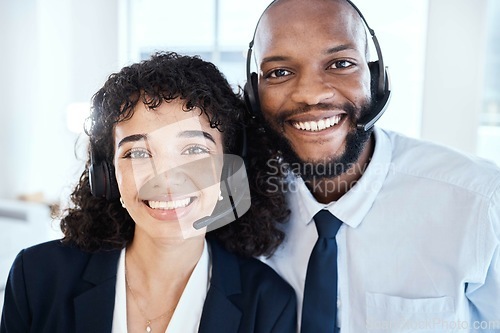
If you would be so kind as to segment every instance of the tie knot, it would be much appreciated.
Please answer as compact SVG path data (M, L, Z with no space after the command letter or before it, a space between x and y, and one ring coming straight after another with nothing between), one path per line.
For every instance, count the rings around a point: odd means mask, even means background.
M319 237L322 238L335 238L336 234L343 222L336 217L328 211L323 209L317 213L314 217L315 222Z

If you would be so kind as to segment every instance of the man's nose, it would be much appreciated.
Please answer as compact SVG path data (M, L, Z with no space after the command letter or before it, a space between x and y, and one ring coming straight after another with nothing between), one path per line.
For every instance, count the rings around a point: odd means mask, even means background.
M331 81L323 75L306 71L305 73L301 73L296 77L291 95L291 100L297 104L314 105L324 102L334 97L336 93L336 90Z

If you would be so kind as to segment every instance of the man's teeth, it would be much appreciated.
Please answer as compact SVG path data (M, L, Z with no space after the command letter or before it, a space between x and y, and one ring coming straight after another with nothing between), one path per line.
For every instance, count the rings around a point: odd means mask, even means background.
M292 124L294 127L300 130L309 131L320 131L338 124L342 116L340 115L336 115L329 118L319 120L319 121L294 122Z
M148 205L153 209L164 209L169 210L173 209L182 208L188 206L190 202L190 198L189 197L184 199L171 201L148 201Z

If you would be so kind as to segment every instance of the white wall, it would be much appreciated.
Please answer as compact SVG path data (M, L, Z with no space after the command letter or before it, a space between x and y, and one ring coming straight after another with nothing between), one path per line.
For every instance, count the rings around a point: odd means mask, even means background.
M354 0L356 4L363 14L371 28L375 30L383 54L384 62L388 69L392 91L390 104L385 113L377 123L381 127L397 131L409 136L419 138L421 134L421 117L425 56L425 47L427 32L427 16L429 3L435 0ZM372 50L372 57L376 57L376 53Z
M477 141L477 134L481 105L485 57L487 0L430 0L429 6L427 43L422 118L422 138L445 144L470 153L476 153Z
M93 94L103 83L107 75L121 67L118 63L118 0L24 0L20 1L0 0L0 43L2 50L0 54L0 99L3 105L0 109L0 157L0 198L14 198L21 194L29 194L43 191L48 201L56 201L63 190L67 193L81 171L82 161L76 160L74 154L77 135L69 131L66 125L68 104L76 102L88 102ZM86 144L83 137L80 146Z
M38 56L38 46L36 40L36 23L37 18L36 0L16 1L0 0L0 43L2 51L0 53L0 99L1 103L0 112L0 196L8 196L17 188L21 187L24 180L17 175L26 175L29 171L28 159L18 158L30 156L33 150L28 134L32 132L33 124L27 120L32 118L37 106L36 99L33 94L36 90L37 83L36 75ZM23 17L22 22L18 17Z

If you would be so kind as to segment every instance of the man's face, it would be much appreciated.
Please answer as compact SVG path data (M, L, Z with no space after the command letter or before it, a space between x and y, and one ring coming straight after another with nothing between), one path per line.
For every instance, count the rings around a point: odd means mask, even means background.
M356 134L356 122L360 115L369 110L370 102L370 75L366 58L366 38L363 26L356 12L347 3L334 1L312 1L290 0L277 3L270 7L260 22L256 37L255 55L259 69L259 80L258 89L263 115L269 126L290 148L295 156L303 162L310 162L314 164L323 164L337 161L344 162L349 149L356 145L362 149L370 134ZM356 161L360 152L350 157L351 163Z

